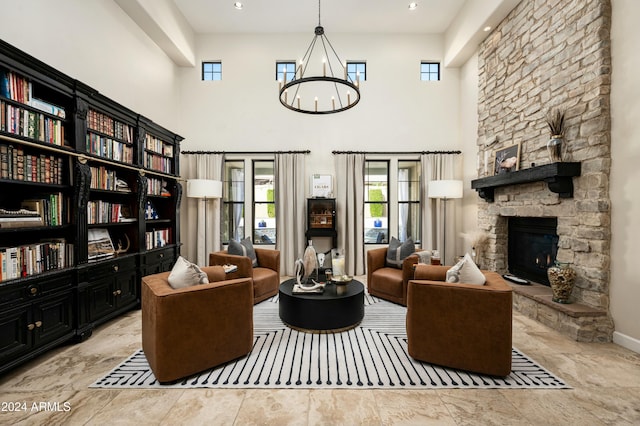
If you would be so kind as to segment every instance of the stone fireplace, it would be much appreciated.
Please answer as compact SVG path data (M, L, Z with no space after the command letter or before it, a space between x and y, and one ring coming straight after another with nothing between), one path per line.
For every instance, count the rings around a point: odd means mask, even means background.
M510 219L514 224L522 218L538 218L555 220L555 255L559 261L571 262L578 273L571 304L563 305L551 301L550 289L546 285L514 286L514 308L580 341L611 341L613 325L609 311L610 259L610 201L609 196L610 146L610 40L611 6L609 0L588 0L577 2L544 0L536 2L521 2L480 46L478 58L479 73L478 110L478 180L472 183L484 200L479 200L478 227L489 235L489 245L479 260L482 267L504 273L511 272L509 250L514 243L509 241ZM552 107L565 110L567 149L562 163L551 163L545 149L549 134L545 118ZM494 176L493 157L496 151L516 144L520 146L518 170Z

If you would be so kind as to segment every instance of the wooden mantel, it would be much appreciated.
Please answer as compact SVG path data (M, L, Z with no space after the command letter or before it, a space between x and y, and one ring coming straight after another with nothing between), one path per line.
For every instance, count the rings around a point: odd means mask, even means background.
M512 172L508 172L492 176L477 179L471 181L471 187L477 191L480 197L489 202L494 202L494 188L512 185L540 181L546 182L550 191L558 193L561 198L573 198L573 177L580 176L581 172L581 163L577 162L557 162Z

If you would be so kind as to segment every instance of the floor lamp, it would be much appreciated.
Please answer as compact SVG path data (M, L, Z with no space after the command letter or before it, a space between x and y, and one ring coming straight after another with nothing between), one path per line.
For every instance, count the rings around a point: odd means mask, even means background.
M205 218L204 222L205 226L205 254L208 253L208 247L207 243L208 239L208 232L207 227L208 217L207 210L208 200L222 197L222 182L217 180L205 179L187 179L187 197L194 198L203 199L205 203Z
M447 201L450 199L462 198L463 192L463 182L459 180L434 180L428 182L428 198L435 199L442 199L444 204L443 221L444 228L443 233L442 265L446 265L445 259L446 257L446 217L447 219L446 209Z

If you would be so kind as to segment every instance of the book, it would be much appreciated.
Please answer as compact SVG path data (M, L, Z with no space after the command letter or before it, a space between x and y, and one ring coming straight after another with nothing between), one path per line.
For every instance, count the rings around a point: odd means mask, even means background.
M88 259L91 260L115 256L115 250L111 239L108 230L100 228L102 229L88 229Z
M43 100L35 98L32 98L30 104L32 107L47 113L54 115L63 119L66 118L66 114L64 108L57 106Z

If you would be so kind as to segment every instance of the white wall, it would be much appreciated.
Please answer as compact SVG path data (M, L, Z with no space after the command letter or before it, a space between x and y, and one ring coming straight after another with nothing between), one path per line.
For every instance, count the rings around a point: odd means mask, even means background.
M323 116L312 116L287 110L278 102L278 84L275 79L275 61L280 60L299 60L307 49L313 34L275 35L239 35L233 34L198 36L196 44L197 63L203 60L221 60L223 64L223 81L202 82L199 67L181 70L181 105L184 142L183 150L278 150L309 149L311 153L307 158L307 174L322 173L334 174L332 150L405 151L460 149L458 122L459 97L458 69L443 69L441 82L421 82L419 78L420 60L441 60L443 53L442 37L413 35L351 35L326 33L342 60L367 60L367 81L361 84L362 99L357 106L345 112Z
M640 38L640 2L628 0L612 0L612 88L611 99L612 121L612 159L610 183L610 194L612 206L611 289L610 287L611 311L615 325L614 341L640 353L640 276L637 265L638 243L640 236L640 170L638 166L640 159L640 89L637 72L640 67L640 59L637 48L637 42Z
M24 1L0 0L0 38L62 72L90 86L117 102L171 130L179 133L177 109L177 69L163 51L140 30L113 0L69 1L32 0Z
M463 66L460 71L460 117L459 122L461 137L461 148L464 153L463 158L463 176L464 187L461 214L461 222L459 228L461 233L470 234L477 230L478 212L477 204L480 199L476 191L471 188L471 180L478 178L477 168L478 164L477 160L478 110L478 57L475 53ZM459 253L471 252L471 247L468 238L458 237Z

